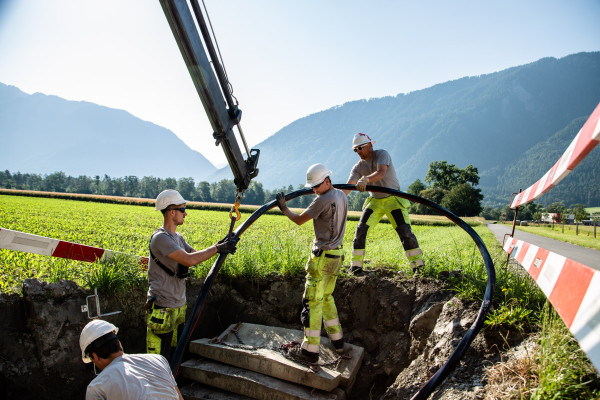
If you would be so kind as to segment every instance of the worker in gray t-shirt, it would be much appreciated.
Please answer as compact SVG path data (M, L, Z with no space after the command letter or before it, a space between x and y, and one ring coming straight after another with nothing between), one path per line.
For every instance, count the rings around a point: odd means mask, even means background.
M423 255L416 237L411 228L408 210L410 203L407 199L378 192L369 192L370 196L366 199L360 220L357 226L353 243L352 257L350 271L356 274L362 272L365 255L366 238L369 228L377 224L385 214L399 236L414 275L419 275L424 265ZM374 150L372 145L376 143L367 135L363 133L357 133L353 139L353 150L360 158L351 171L347 183L356 185L357 190L365 192L367 184L375 186L384 187L396 190L400 190L398 179L389 153L384 150ZM350 191L345 189L346 194Z
M162 355L152 354L125 354L117 336L118 328L104 320L97 319L90 322L85 326L80 335L80 346L83 363L93 363L96 369L101 371L88 386L86 392L86 400L150 400L154 399L175 400L183 400L167 361Z
M217 253L234 253L236 249L236 239L231 239L220 242L203 250L197 251L186 242L180 233L176 232L177 226L182 225L187 214L185 206L187 202L176 190L169 189L160 193L156 200L156 209L163 213L163 226L154 232L150 241L150 254L148 268L148 277L149 287L146 306L147 337L146 344L148 353L162 354L166 359L170 360L171 348L176 346L185 321L186 311L186 291L185 280L189 267L200 263L212 257Z
M324 164L314 164L307 171L306 187L311 187L317 196L305 211L300 214L296 214L287 207L284 194L278 193L276 199L278 207L288 218L300 226L312 218L315 236L312 247L312 251L306 266L306 280L302 303L301 321L304 327L304 338L300 347L291 349L288 353L294 357L309 363L317 363L319 358L321 328L323 323L327 333L338 353L344 353L343 333L334 300L332 295L343 260L343 251L342 247L345 230L347 211L347 198L343 191L333 188L330 178L331 172Z

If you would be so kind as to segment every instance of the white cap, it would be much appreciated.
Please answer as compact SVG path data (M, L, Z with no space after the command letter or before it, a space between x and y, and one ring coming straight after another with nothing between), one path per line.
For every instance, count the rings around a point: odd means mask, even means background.
M309 167L306 174L306 182L305 187L313 187L318 185L324 181L328 177L332 176L332 171L327 168L324 164L317 163Z
M163 191L157 196L155 206L155 210L160 211L166 209L170 205L180 205L188 202L182 196L178 191L172 189L168 189Z
M352 147L353 149L358 146L368 143L376 143L369 136L363 133L358 133L354 135L353 139L353 143Z
M85 353L85 351L89 345L97 339L111 332L118 333L118 328L112 324L103 320L97 319L88 323L83 329L80 335L80 346L82 354L82 359L84 363L89 363L92 361Z

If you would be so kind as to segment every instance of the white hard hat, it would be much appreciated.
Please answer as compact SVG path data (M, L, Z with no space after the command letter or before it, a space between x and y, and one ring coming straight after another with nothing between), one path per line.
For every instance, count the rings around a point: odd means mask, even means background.
M318 185L324 181L328 177L332 176L332 171L327 168L324 164L316 163L318 164L311 165L308 169L306 175L306 182L305 187L313 187Z
M369 136L363 133L358 133L354 135L353 139L353 143L352 147L353 149L358 146L368 143L376 143Z
M85 351L89 345L97 339L111 332L118 333L118 328L112 324L106 321L100 319L96 319L88 323L83 329L80 335L80 346L82 354L82 359L84 363L89 363L92 361L85 353Z
M159 211L166 209L170 205L180 205L188 202L182 196L178 191L172 189L168 189L163 191L157 196L155 206L155 210Z

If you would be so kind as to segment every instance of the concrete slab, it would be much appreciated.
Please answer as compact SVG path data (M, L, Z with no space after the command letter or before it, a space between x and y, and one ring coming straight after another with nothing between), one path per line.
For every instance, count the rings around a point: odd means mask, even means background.
M249 397L240 395L205 385L195 382L179 388L184 400L253 400Z
M208 339L199 339L190 343L190 351L204 357L295 383L326 391L330 391L339 386L349 393L353 385L364 355L364 348L346 343L347 353L353 358L340 360L337 364L329 366L323 365L316 374L305 366L285 357L285 352L280 350L280 346L294 341L302 342L303 331L298 330L244 323L230 325L218 338L221 343L213 343ZM326 364L334 362L339 356L328 338L322 337L319 364Z
M336 389L332 392L327 392L284 381L258 373L206 359L192 359L181 364L181 372L184 377L203 384L208 385L254 399L265 400L345 400L345 393L340 389Z

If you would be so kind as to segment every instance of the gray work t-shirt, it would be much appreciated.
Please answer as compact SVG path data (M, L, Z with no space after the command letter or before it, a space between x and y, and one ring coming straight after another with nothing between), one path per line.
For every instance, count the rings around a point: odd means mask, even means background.
M388 167L384 178L376 182L369 183L369 185L391 188L391 189L400 190L400 186L391 157L387 151L379 149L381 150L373 150L373 154L370 160L360 160L352 169L348 180L358 181L363 176L367 176L377 171L377 165L387 165ZM370 196L377 198L384 198L389 196L388 194L375 192L369 192Z
M180 279L175 276L170 276L158 265L150 257L148 269L148 280L149 284L148 299L156 295L155 303L161 307L176 308L183 306L186 302L186 292L185 279ZM178 263L167 256L177 249L182 249L189 253L195 251L184 239L181 234L177 233L173 234L162 227L155 231L151 240L150 245L153 255L165 266L175 273L178 271Z
M125 354L116 358L88 385L86 393L86 400L108 399L113 400L162 400L171 399L178 400L179 396L175 388L177 385L167 361L162 355L154 354L138 354L132 355Z
M316 197L306 210L307 214L313 219L315 238L313 242L313 250L330 250L335 249L342 245L345 231L347 211L347 196L340 190L333 188L328 191Z

